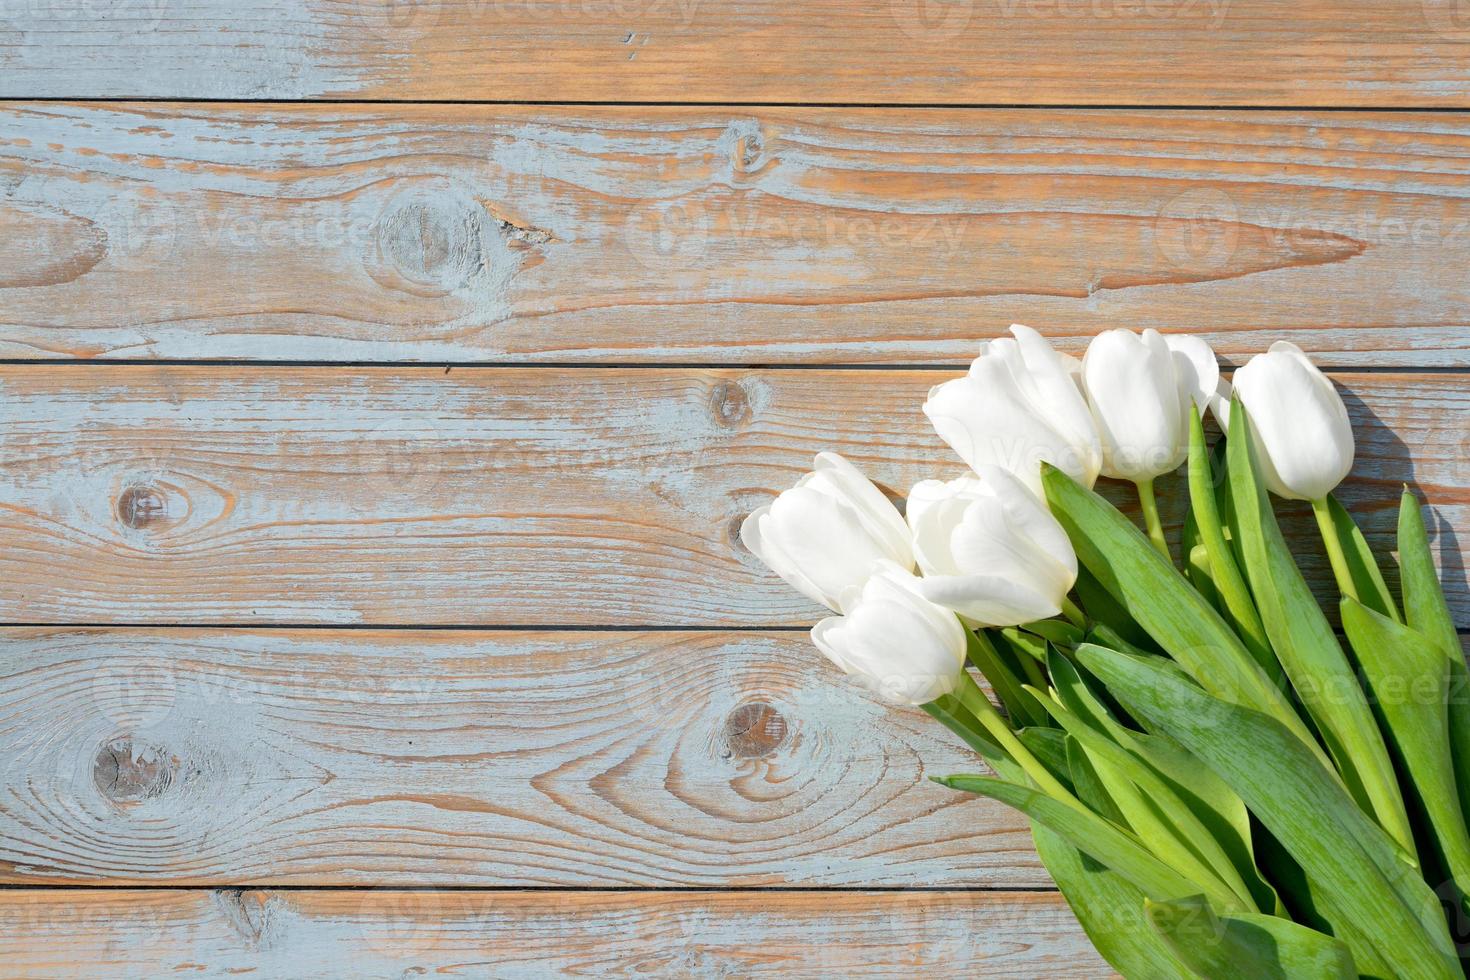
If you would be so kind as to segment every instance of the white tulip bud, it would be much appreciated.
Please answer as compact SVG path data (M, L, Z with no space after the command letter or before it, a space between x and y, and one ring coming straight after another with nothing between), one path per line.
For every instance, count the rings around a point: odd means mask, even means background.
M863 686L889 700L902 704L923 705L955 690L965 666L967 639L965 629L953 613L925 599L918 591L919 579L896 565L886 564L866 581L858 594L850 598L846 615L826 618L812 629L812 639L821 652Z
M1203 412L1215 395L1219 371L1213 352L1203 340L1190 336L1165 337L1152 329L1145 330L1141 337L1125 329L1105 331L1092 339L1082 364L1083 386L1096 423L1102 450L1102 476L1139 482L1150 481L1177 468L1188 457L1190 411Z
M965 477L949 481L922 481L911 490L906 514L914 535L914 551L924 575L918 588L924 596L976 623L992 626L1010 626L1058 615L1077 575L1077 559L1067 536L1055 518L1022 483L999 466L981 466L981 478Z
M1294 343L1276 342L1263 354L1256 355L1234 374L1234 391L1248 411L1255 459L1265 485L1274 494L1289 499L1322 500L1341 482L1353 465L1355 446L1349 415L1335 386ZM1223 427L1228 428L1228 385L1217 413Z
M1040 499L1044 499L1040 479L1040 462L1049 462L1089 488L1095 481L1102 461L1094 422L1079 385L1080 364L1076 359L1056 352L1039 333L1022 325L1010 327L1015 339L1005 338L986 343L967 375L932 388L923 409L938 433L974 470L988 464L1002 467L1019 477Z
M851 464L835 453L817 454L814 469L770 504L757 509L741 524L740 537L745 546L788 583L812 599L840 612L843 595L860 588L882 560L892 562L904 569L913 569L909 529L893 504Z

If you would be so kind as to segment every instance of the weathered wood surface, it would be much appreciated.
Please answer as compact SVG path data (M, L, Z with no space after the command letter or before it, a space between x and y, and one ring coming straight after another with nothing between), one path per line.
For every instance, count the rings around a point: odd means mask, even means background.
M984 771L972 754L920 711L893 709L856 689L798 633L640 632L281 631L168 629L0 630L0 882L236 884L1046 887L1025 821L1002 806L931 784L929 774Z
M813 891L706 893L367 891L91 891L26 889L0 893L0 957L8 974L40 978L106 975L117 978L250 975L307 978L441 976L622 976L691 978L784 977L1102 977L1111 976L1056 893L917 892L837 893Z
M1200 331L1234 362L1286 336L1334 366L1470 366L1470 116L1435 114L612 108L577 107L84 105L43 103L0 107L0 356L434 361L931 363L968 361L977 339L1029 321L1076 351L1098 330L1117 325ZM1254 78L1247 66L1232 62L1231 77Z
M69 97L348 98L569 101L821 102L1452 106L1470 105L1469 20L1455 0L967 0L858 3L653 0L327 0L130 0L102 8L76 3L18 2L6 5L0 61L0 95Z
M899 494L921 478L962 472L961 464L933 433L919 409L927 388L952 372L910 370L480 369L13 365L0 369L0 399L7 422L0 430L0 621L15 623L130 623L767 626L811 624L820 614L738 545L737 526L748 512L794 481L822 448L843 452ZM1436 508L1437 545L1457 621L1470 626L1462 537L1470 506L1470 392L1459 374L1338 374L1359 438L1357 464L1343 495L1378 548L1390 546L1399 484L1412 483ZM1301 508L1286 507L1292 536L1317 582L1327 579L1315 531ZM1177 507L1184 497L1166 485L1164 495Z

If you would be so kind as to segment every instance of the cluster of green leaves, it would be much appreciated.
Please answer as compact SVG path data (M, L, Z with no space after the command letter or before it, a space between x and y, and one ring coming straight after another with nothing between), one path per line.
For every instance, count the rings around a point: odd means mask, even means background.
M1038 851L1100 953L1128 977L1459 977L1465 974L1454 934L1470 908L1470 700L1460 643L1435 571L1419 505L1406 488L1399 505L1397 598L1349 513L1332 499L1322 526L1342 555L1341 641L1303 578L1282 534L1250 450L1249 417L1238 403L1231 411L1231 431L1212 455L1198 418L1192 431L1181 570L1108 501L1049 467L1043 479L1050 505L1072 541L1082 566L1076 591L1088 618L1084 627L1061 620L976 633L970 656L1006 710L1017 739L992 739L957 698L940 699L929 710L962 736L996 774L943 776L944 785L998 799L1030 817Z

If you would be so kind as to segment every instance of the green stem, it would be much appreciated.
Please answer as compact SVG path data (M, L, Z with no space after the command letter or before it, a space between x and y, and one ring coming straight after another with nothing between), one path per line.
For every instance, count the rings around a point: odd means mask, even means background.
M1070 791L1051 775L1045 767L1021 742L975 682L967 671L962 673L960 683L954 695L979 721L986 730L1036 784L1043 792L1057 800L1080 806Z
M1083 612L1069 596L1063 596L1061 602L1062 613L1072 624L1080 629L1087 629L1087 619Z
M1166 560L1173 564L1172 556L1163 532L1154 491L1153 479L1137 481L1136 485L1149 539Z
M1310 502L1323 539L1332 569L1342 594L1357 601L1358 595L1332 516L1328 499L1324 497Z

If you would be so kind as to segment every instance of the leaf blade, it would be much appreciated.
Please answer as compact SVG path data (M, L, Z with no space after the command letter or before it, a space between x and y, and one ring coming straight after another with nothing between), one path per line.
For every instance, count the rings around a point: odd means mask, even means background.
M1305 976L1327 980L1352 980L1358 973L1348 947L1339 940L1286 919L1253 913L1217 915L1202 896L1173 902L1147 902L1147 919L1174 955L1193 972L1204 977L1249 977L1253 980L1291 980Z
M1066 473L1043 464L1043 483L1051 508L1071 540L1080 561L1129 614L1170 656L1205 688L1228 699L1255 706L1288 726L1307 742L1315 744L1300 717L1228 625L1214 609L1152 545L1134 525L1103 498L1073 481Z
M1385 743L1352 668L1332 628L1289 551L1253 459L1248 412L1238 402L1232 405L1227 448L1227 473L1244 569L1269 640L1297 694L1316 724L1350 793L1390 834L1409 855L1414 853L1414 836Z
M1079 651L1079 658L1135 713L1157 725L1223 778L1323 892L1332 896L1336 913L1346 918L1345 941L1371 946L1361 957L1354 946L1353 958L1365 963L1381 957L1406 977L1459 977L1458 959L1440 914L1438 900L1413 870L1403 863L1391 839L1352 799L1300 740L1275 719L1254 710L1216 698L1173 673L1130 655L1095 647Z
M1146 895L1161 899L1182 897L1199 893L1199 887L1150 853L1136 838L1087 809L1063 803L1028 786L977 775L958 774L931 778L935 782L957 790L986 796L1008 805L1059 834L1069 843L1130 881Z
M1329 514L1360 601L1373 610L1396 621L1402 621L1392 595L1376 558L1352 516L1334 495L1328 494Z
M1038 855L1067 900L1089 940L1109 964L1125 976L1157 978L1161 980L1196 980L1195 975L1180 961L1147 921L1144 894L1122 876L1088 857L1055 832L1034 822L1032 832Z
M1280 684L1280 666L1272 650L1249 590L1226 540L1215 489L1219 482L1211 465L1201 418L1196 412L1191 414L1191 424L1188 463L1188 485L1191 507L1200 541L1204 547L1210 578L1225 607L1227 619L1257 662L1275 683Z

